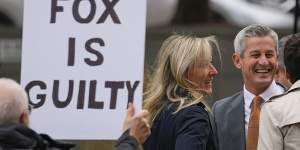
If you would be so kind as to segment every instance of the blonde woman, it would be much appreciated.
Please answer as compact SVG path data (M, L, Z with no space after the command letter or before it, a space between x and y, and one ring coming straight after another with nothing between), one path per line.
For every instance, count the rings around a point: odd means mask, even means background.
M179 35L172 35L164 41L159 54L158 63L154 72L153 76L150 80L148 90L145 94L144 109L149 110L151 129L151 134L144 144L144 150L212 150L216 149L215 142L208 114L205 103L203 101L204 96L212 94L212 80L218 73L218 72L212 63L212 51L216 49L219 55L218 45L213 37L209 37L201 38L193 36Z

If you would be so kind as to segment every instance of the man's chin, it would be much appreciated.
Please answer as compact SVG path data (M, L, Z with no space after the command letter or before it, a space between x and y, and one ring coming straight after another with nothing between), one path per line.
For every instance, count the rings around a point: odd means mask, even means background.
M273 79L271 78L265 78L263 79L258 79L255 81L256 85L261 86L268 86L272 83Z

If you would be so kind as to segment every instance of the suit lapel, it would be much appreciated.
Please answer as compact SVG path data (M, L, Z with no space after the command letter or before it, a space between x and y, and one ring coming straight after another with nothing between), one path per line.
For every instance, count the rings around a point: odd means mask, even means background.
M230 130L229 129L230 135L234 136L232 138L233 141L232 142L236 144L236 147L239 147L240 150L244 150L245 148L245 132L244 113L244 102L243 91L241 91L238 96L234 99L233 100L231 104L230 109L231 110L229 114L230 115L228 123Z

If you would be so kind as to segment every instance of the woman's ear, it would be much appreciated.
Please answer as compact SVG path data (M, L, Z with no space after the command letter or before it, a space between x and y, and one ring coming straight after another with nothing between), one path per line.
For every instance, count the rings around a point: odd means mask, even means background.
M241 62L240 58L241 60L241 58L240 54L239 54L235 52L232 56L232 60L234 65L235 65L236 68L241 69L242 66Z
M23 124L23 125L28 127L29 125L29 114L28 113L24 111L20 116L19 119L19 123Z

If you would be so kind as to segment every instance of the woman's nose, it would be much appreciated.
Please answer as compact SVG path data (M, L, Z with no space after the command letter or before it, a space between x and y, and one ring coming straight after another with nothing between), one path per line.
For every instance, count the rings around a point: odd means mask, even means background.
M217 69L215 68L213 64L211 64L210 67L210 73L212 76L216 76L218 73Z

